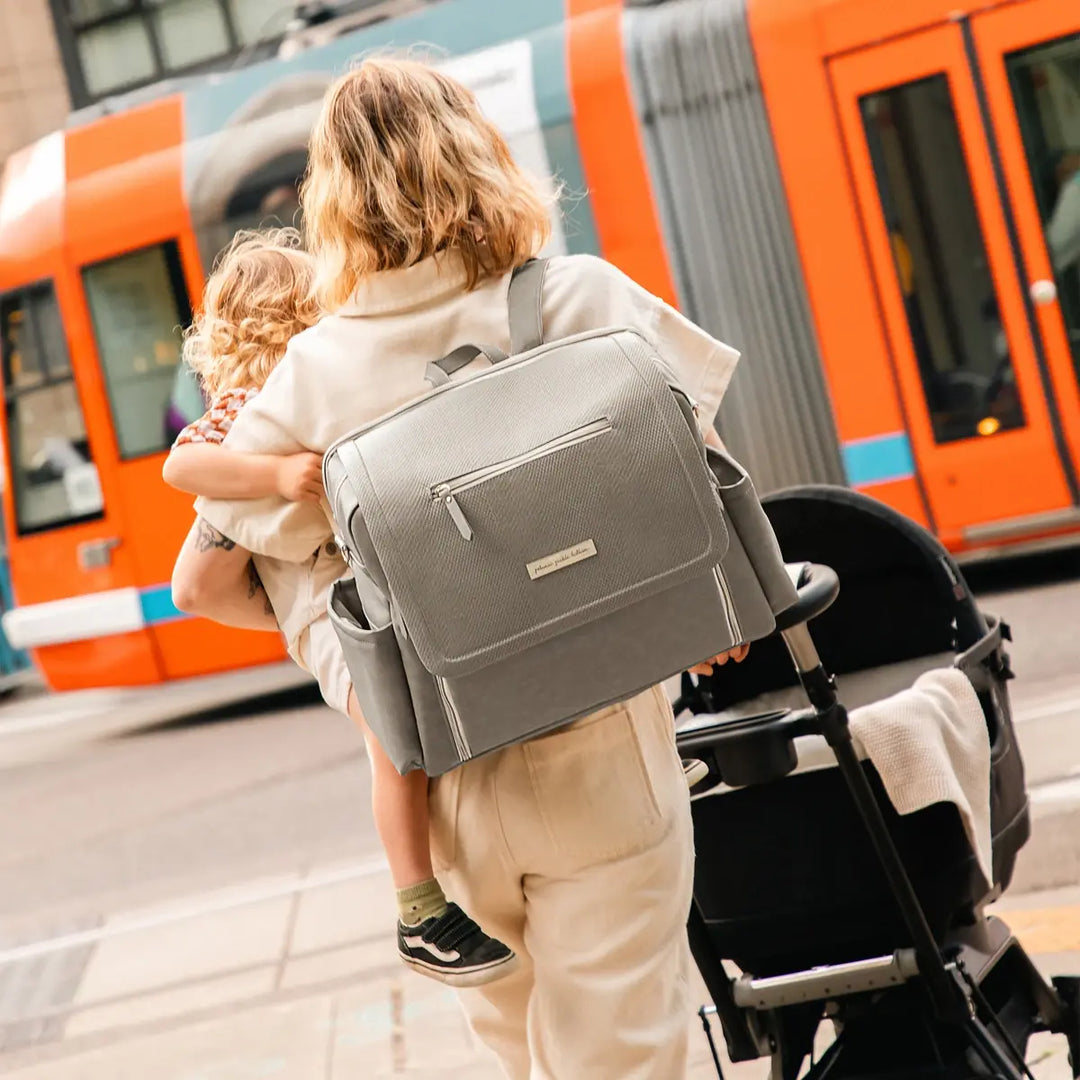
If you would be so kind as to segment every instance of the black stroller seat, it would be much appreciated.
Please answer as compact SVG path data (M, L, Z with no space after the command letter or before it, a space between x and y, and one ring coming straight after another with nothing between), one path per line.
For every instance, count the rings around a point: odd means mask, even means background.
M980 614L952 557L926 532L884 505L845 489L812 487L772 495L763 502L786 559L803 564L800 608L782 619L784 633L754 645L747 660L696 682L686 675L677 707L681 753L706 761L710 774L694 788L692 808L698 856L690 927L691 947L721 1017L733 1060L772 1055L775 1077L795 1077L825 1010L844 1027L827 1065L829 1076L883 1075L899 1066L903 1075L950 1075L950 1055L963 1075L1023 1076L1021 1054L1031 1032L1042 1028L1067 1031L1079 1066L1075 980L1062 980L1059 994L1043 981L1001 921L984 916L983 907L1007 887L1030 825L1023 769L1008 704L1007 627ZM852 749L844 705L870 703L907 687L921 671L952 666L966 673L979 698L989 742L993 881L986 880L956 804L942 801L902 817L892 806L876 768ZM968 1066L972 1038L987 1072ZM723 961L734 963L745 974L733 982ZM799 622L814 616L812 643ZM839 704L829 674L839 677Z

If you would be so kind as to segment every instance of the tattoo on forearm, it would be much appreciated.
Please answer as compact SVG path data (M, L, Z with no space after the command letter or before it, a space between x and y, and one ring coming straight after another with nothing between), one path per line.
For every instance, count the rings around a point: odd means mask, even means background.
M215 549L230 551L234 549L236 545L235 541L227 537L204 520L200 518L198 522L197 541L197 548L202 554Z
M248 585L248 598L253 599L261 592L263 596L263 601L264 613L268 615L275 615L274 611L253 561L249 561L247 565Z

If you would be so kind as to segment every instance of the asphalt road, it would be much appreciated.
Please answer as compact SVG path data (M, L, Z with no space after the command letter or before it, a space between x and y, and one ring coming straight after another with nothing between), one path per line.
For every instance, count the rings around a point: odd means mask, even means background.
M116 911L322 865L362 860L380 853L369 810L370 785L362 743L348 721L324 707L308 689L187 719L146 726L156 699L119 725L74 718L41 735L5 730L3 709L0 719L0 941L24 941L95 923ZM1001 615L1013 625L1016 714L1036 815L1035 836L1022 857L1015 888L1025 890L1080 882L1080 551L975 569L968 573L986 609Z

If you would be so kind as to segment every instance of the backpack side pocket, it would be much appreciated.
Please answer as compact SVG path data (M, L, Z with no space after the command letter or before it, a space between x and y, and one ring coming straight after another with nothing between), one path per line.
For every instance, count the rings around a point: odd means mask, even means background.
M329 617L338 637L364 719L387 755L401 774L423 766L423 757L412 700L400 651L392 622L387 618L384 625L378 625L366 612L353 578L343 578L333 585L328 603Z
M725 512L774 615L778 615L796 602L797 593L785 568L783 556L771 525L762 507L750 477L733 458L711 446L706 446L707 462L716 479Z

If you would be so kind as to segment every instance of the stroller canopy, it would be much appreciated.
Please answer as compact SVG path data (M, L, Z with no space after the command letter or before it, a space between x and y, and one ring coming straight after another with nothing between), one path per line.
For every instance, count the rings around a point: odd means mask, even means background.
M767 496L762 502L787 561L827 564L838 573L842 586L836 603L813 623L814 640L826 669L840 675L888 666L916 658L968 651L986 638L987 626L950 554L929 533L892 509L852 490L827 486L805 486ZM712 710L719 711L769 692L798 684L783 642L776 637L755 644L746 663L722 667L718 674L705 680Z

